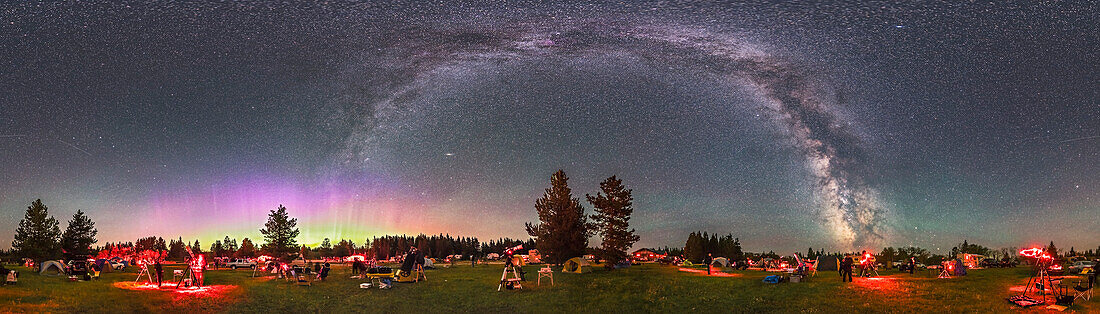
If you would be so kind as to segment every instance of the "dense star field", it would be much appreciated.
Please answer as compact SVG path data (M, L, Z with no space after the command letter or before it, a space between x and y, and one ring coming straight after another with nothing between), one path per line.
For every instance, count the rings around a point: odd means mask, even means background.
M327 237L359 240L382 234L448 233L486 238L526 236L522 223L537 220L533 206L555 170L565 169L576 197L596 192L602 179L616 174L635 195L633 224L642 240L634 247L682 246L687 233L697 230L735 234L749 250L856 249L917 244L940 254L963 239L996 247L1057 242L1059 247L1088 246L1100 233L1100 16L1096 2L1021 3L865 3L858 6L656 2L545 4L530 2L272 3L263 2L49 3L15 2L0 5L0 125L0 239L10 239L28 204L39 197L62 222L80 208L96 221L100 242L127 241L149 235L211 242L226 235L256 238L268 211L283 203L302 228L300 242L312 245Z

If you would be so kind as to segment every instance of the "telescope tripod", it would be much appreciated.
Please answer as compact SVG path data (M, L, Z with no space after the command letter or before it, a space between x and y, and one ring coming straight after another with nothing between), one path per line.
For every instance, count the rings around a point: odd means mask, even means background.
M505 267L502 275L500 283L498 287L498 291L501 291L506 285L510 285L516 289L523 289L521 284L522 278L519 274L516 266L509 262ZM511 278L508 276L511 275Z
M1057 294L1057 286L1053 285L1053 281L1047 270L1049 265L1039 263L1037 272L1032 276L1029 279L1024 291L1021 295L1026 296L1031 289L1037 290L1036 294L1042 296L1042 301L1046 302L1047 298L1052 294ZM1046 289L1050 289L1050 293L1046 293Z

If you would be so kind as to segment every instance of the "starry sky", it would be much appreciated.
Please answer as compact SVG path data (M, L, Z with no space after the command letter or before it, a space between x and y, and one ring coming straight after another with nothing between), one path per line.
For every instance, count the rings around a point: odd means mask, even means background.
M749 250L861 249L915 245L941 253L963 240L992 247L1023 246L1054 241L1061 247L1095 247L1100 230L1100 12L1095 2L1045 1L940 3L868 2L858 5L644 1L578 3L410 1L349 3L248 1L226 3L85 1L58 3L21 2L0 4L0 177L0 239L10 239L29 202L40 197L62 224L79 208L97 222L100 242L133 240L148 235L212 242L225 236L256 238L268 211L283 203L299 222L302 243L315 244L324 238L361 240L383 234L449 233L483 238L524 237L523 222L537 220L533 206L556 169L565 169L576 197L597 192L599 181L616 174L635 194L633 223L642 240L635 247L680 246L692 230L735 234Z

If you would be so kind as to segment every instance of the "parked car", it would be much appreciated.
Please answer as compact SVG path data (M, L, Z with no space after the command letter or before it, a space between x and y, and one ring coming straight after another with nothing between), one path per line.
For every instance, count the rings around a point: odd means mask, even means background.
M991 258L985 258L980 261L979 266L987 268L1002 267L1000 263L1000 262L995 259Z
M120 270L124 269L126 265L120 261L116 260L108 260L107 262L113 270Z
M1077 261L1068 267L1067 266L1067 271L1074 273L1079 273L1086 268L1091 268L1095 271L1096 262L1092 261Z
M255 268L257 264L255 261L247 259L241 259L237 258L239 259L234 259L230 261L226 264L229 268L233 269L244 268Z

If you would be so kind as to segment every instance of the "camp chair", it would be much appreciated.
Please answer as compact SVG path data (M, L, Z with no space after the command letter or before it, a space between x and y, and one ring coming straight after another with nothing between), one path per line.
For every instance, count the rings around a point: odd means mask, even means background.
M9 270L9 271L5 279L5 284L16 284L18 280L18 272L14 270Z
M1096 277L1096 273L1092 271L1087 277L1087 279L1083 285L1081 281L1079 281L1072 287L1075 292L1074 300L1079 298L1087 301L1091 301L1092 291L1095 285Z
M296 285L303 286L311 286L312 281L312 277L305 275L301 272L294 272L295 281Z

